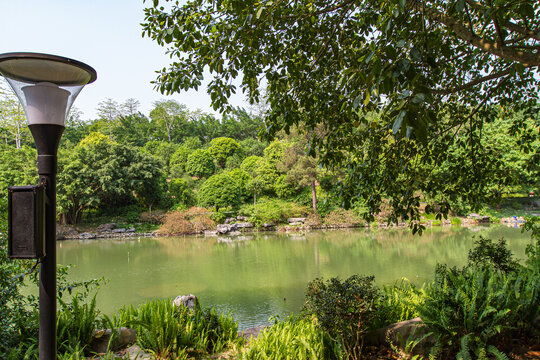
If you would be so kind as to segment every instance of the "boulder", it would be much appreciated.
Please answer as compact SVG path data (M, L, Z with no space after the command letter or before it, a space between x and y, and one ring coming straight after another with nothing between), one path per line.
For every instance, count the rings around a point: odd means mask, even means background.
M126 347L135 343L136 341L136 330L124 327L114 330L116 331L116 335L113 342L109 345L111 339L112 331L111 329L97 330L94 333L93 338L89 346L91 351L97 353L105 353L109 350L113 350Z
M96 238L96 234L92 233L89 233L85 232L87 233L82 233L78 235L78 239L94 239Z
M292 223L303 223L307 220L306 219L305 217L301 218L288 218L288 223L292 225Z
M469 219L476 220L479 222L488 222L490 221L490 217L488 216L482 216L476 213L470 213L472 214L468 214L467 217Z
M126 231L126 229L124 228L117 228L119 229L114 229L113 228L112 233L125 233Z
M116 228L116 224L114 223L106 223L100 225L96 228L96 232L109 232Z
M421 337L427 333L427 329L421 318L418 317L413 319L395 323L383 328L379 329L368 334L366 341L371 344L376 345L384 344L398 346L402 346L406 344L408 340L412 339L414 337ZM428 342L432 342L433 338L428 336L428 337L418 344L415 348L416 351L421 350Z
M273 223L263 223L262 226L263 228L267 229L275 227L275 224Z
M218 232L217 234L217 231L213 231L207 230L205 232L204 230L204 235L207 236L217 236Z
M173 301L173 305L177 307L179 309L181 309L181 307L185 307L191 310L192 311L197 307L198 309L199 305L200 307L198 299L195 295L191 294L187 295L180 295L176 297Z
M133 233L137 230L133 227L130 227L130 228L125 231L129 233Z
M301 222L291 222L287 225L292 226L301 226L305 223Z
M126 355L128 355L129 359L132 360L154 360L155 358L153 355L146 353L137 345L134 345L126 349Z
M237 229L252 228L254 227L254 224L250 222L240 222L235 224Z
M224 222L224 224L229 224L236 220L235 218L231 217L227 218L226 218Z
M78 236L78 232L75 228L66 226L64 225L59 225L59 223L56 227L56 238L59 240L70 238L77 238Z
M250 219L246 216L238 216L237 215L236 220L239 221L245 222L249 220Z
M236 231L237 229L237 228L236 224L218 224L216 230L218 234L226 234L232 231Z

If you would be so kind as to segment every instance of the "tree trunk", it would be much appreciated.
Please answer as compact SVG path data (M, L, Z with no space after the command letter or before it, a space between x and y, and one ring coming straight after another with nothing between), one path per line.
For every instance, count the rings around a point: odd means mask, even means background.
M317 201L316 188L315 181L314 179L311 183L312 194L312 198L313 210L316 215L317 213Z

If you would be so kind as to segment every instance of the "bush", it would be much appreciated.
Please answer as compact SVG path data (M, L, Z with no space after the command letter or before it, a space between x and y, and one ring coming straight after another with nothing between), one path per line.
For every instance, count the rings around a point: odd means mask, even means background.
M304 216L311 212L310 208L281 200L275 199L260 199L256 205L245 205L240 208L238 212L240 215L244 215L250 217L250 221L259 226L265 223L273 223L277 224L286 222L288 218Z
M239 156L238 163L239 165L241 162L241 158L243 155L243 150L240 144L235 140L230 138L224 137L213 138L208 149L209 152L213 157L218 167L223 168L225 167L227 159L235 155Z
M185 168L188 174L200 178L211 176L215 172L215 167L212 155L206 150L202 149L197 149L188 156Z
M476 266L481 267L493 266L496 269L506 273L517 271L519 265L517 261L514 260L511 252L506 245L506 241L502 238L496 243L489 239L480 236L479 239L475 240L473 249L469 251L468 258L468 267Z
M195 194L192 189L189 182L185 179L179 178L175 178L170 181L168 185L170 194L174 199L174 204L181 204L186 207L195 205L196 200L195 198Z
M242 190L240 185L233 177L226 173L221 173L212 176L203 183L198 193L199 203L202 206L214 206L218 209L230 206L234 208L240 205L242 200Z
M377 328L381 328L394 323L412 319L419 316L418 310L418 306L424 302L424 293L423 289L419 289L413 284L406 279L402 279L391 286L383 286L379 304L380 311L377 314Z
M263 330L256 339L252 340L249 347L241 353L239 360L246 360L272 359L277 360L300 359L310 359L314 360L323 359L340 359L339 350L332 342L328 335L317 326L315 320L310 318L302 318L292 316L284 321L275 321L272 327Z
M332 278L326 281L322 279L316 279L309 283L306 293L306 299L304 307L305 312L316 317L320 325L330 336L341 344L348 358L360 359L363 345L363 339L368 330L373 329L376 324L377 307L380 295L378 288L374 285L374 276L364 277L354 275L343 281L336 278Z
M196 307L193 311L185 307L177 308L172 303L172 298L162 300L152 300L135 308L131 306L122 308L115 322L119 326L125 326L134 327L137 332L137 342L144 350L149 350L160 358L186 359L190 357L200 357L201 354L218 352L230 344L238 342L237 333L238 329L237 324L229 314L219 314L213 309L203 309Z
M340 208L336 208L327 214L324 219L324 223L330 226L343 227L348 227L360 225L363 221L351 210L347 210Z
M172 211L166 214L163 221L163 224L158 231L160 234L167 235L176 235L200 233L205 230L213 229L215 228L215 224L211 217L211 213L209 209L198 207L192 207L186 210Z

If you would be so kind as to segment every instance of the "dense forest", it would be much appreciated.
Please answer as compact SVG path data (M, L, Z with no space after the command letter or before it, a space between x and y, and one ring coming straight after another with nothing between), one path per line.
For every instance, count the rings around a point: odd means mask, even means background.
M97 108L98 119L83 122L81 113L75 108L70 113L59 151L58 202L60 221L70 224L81 223L87 214L138 213L142 211L181 209L198 206L222 210L235 210L242 206L255 206L259 200L270 199L296 204L323 216L337 207L345 207L369 220L376 214L365 206L367 199L351 193L344 197L341 182L348 175L346 169L321 165L310 143L311 135L298 126L279 133L273 142L260 142L257 134L265 129L264 112L259 109L248 110L237 108L220 118L197 110L192 110L173 100L156 101L148 117L138 110L139 102L133 98L121 103L107 98ZM500 107L493 107L493 118L478 130L484 152L475 154L485 164L482 177L491 179L489 184L483 184L493 205L497 206L505 196L512 194L525 195L539 192L537 179L538 163L534 160L538 153L538 115L506 111ZM0 187L35 183L38 179L35 165L36 151L25 121L24 113L16 98L4 89L0 99L0 135L2 139L0 158ZM420 164L436 178L450 180L458 174L457 167L475 161L461 146L447 149L446 161L434 164ZM430 207L446 201L454 213L463 214L471 210L470 205L463 202L460 194L445 188L440 198L424 196L421 200ZM517 121L529 124L529 133L511 131ZM347 155L358 158L361 154L351 153ZM395 186L402 186L397 178Z

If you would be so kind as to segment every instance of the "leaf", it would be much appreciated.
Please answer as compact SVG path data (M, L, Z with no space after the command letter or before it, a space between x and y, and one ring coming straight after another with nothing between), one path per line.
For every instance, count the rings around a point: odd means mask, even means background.
M459 0L459 2L458 0L456 4L455 8L456 6L456 11L458 12L462 12L464 9L464 0Z
M257 19L259 19L263 10L263 6L261 5L257 11L256 16Z
M396 134L400 129L403 122L403 120L406 114L406 112L405 110L401 110L397 116L394 122L393 127L393 133Z

